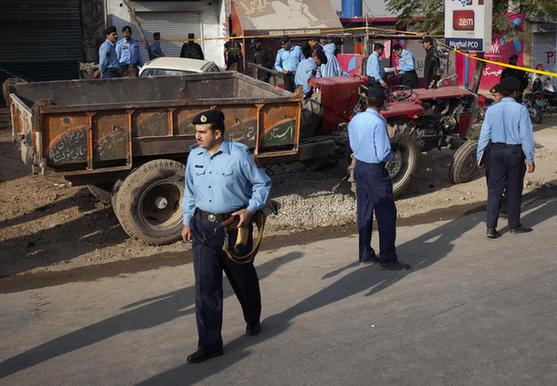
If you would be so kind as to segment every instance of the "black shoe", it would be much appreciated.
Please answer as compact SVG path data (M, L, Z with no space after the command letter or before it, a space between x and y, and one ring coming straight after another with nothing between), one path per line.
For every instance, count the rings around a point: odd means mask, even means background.
M372 258L365 260L361 260L360 263L362 265L370 265L376 263L380 262L379 261L378 257L374 255Z
M205 361L214 357L221 356L223 355L223 351L221 348L220 350L208 351L200 349L187 357L187 362L192 363L199 363Z
M487 228L486 237L490 239L495 239L500 237L502 235L494 228Z
M259 322L255 324L248 324L246 327L246 333L245 331L246 336L254 336L260 333L261 329L261 325Z
M521 225L517 226L519 227L510 228L510 233L527 233L532 231L533 229L533 228Z
M399 261L387 261L389 262L384 262L380 263L382 269L385 270L407 270L411 269L411 265L403 263Z

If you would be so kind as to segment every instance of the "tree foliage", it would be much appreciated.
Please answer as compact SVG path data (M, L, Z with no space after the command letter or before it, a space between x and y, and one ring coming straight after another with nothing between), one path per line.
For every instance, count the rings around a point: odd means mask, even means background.
M386 0L388 10L399 15L399 22L407 26L411 26L421 32L426 32L430 34L443 34L444 30L444 6L445 0ZM507 11L513 11L525 14L529 20L542 21L554 21L557 17L557 1L553 0L493 0L493 24L494 28L493 33L498 34L509 31L512 27L511 23L503 16ZM413 20L414 17L419 17L419 20Z

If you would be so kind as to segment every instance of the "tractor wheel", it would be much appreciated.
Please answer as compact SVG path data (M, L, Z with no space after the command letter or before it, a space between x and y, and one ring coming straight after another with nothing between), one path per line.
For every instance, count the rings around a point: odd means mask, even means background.
M419 152L417 142L415 138L412 134L404 134L399 136L396 143L391 144L393 157L385 166L392 180L394 197L397 197L405 190L411 181L415 170L417 166L417 161ZM348 168L348 172L349 176L348 180L351 185L352 192L356 194L356 185L354 175L356 160L352 155L352 160Z
M111 202L111 194L112 188L111 184L99 184L97 185L87 185L87 187L91 194L98 200L103 203L108 204Z
M475 140L468 140L456 150L453 157L453 161L449 170L449 175L451 182L455 184L467 182L474 178L479 171L476 159L476 151L478 142Z
M145 163L127 177L114 195L115 207L115 213L118 218L123 229L133 239L139 240L148 245L160 245L169 244L179 240L182 227L182 199L184 192L184 182L185 166L181 163L173 160L159 159Z
M541 124L543 119L543 117L542 110L538 107L534 107L533 110L532 115L531 113L533 122L537 124Z

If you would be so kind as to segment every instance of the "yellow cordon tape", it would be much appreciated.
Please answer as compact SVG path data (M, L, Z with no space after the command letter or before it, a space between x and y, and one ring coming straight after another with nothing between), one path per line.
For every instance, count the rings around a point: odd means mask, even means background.
M448 46L436 39L439 44L451 50L455 53L471 59L509 68L521 70L528 72L535 73L552 77L557 77L557 73L553 72L540 70L528 67L512 65L507 63L500 62L477 57L465 53L455 48ZM401 31L392 29L372 27L356 27L337 29L319 29L319 35L338 32L357 31L370 31L396 33L402 35L419 36L423 37L428 35L427 34L418 32L406 31ZM211 40L229 40L252 39L277 38L284 36L284 34L279 34L254 35L246 36L238 36L234 37L230 36L218 37L199 38L189 39L185 38L181 39L160 39L164 42L186 42L190 40L200 41ZM306 34L289 34L288 36L300 37L307 36L312 36L311 32Z

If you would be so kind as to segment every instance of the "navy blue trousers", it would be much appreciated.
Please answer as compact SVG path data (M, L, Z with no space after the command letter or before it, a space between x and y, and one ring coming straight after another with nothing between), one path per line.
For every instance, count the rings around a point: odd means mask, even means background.
M508 217L508 224L511 229L520 226L520 215L523 184L526 168L524 154L520 145L509 145L497 143L492 143L490 147L488 155L488 164L489 172L487 177L488 195L486 221L487 228L496 228L501 206L502 194L506 190L507 207Z
M198 348L210 351L221 349L223 344L221 335L223 308L223 287L222 280L224 271L242 307L244 318L247 324L254 324L260 322L261 306L261 301L258 277L253 263L245 264L237 264L230 260L222 250L224 239L224 232L221 228L215 235L214 230L218 223L205 220L201 218L196 214L191 222L193 257L196 291L196 319L199 339ZM229 241L233 244L236 240L236 231L232 229L229 233ZM250 245L252 241L250 236Z
M395 247L396 231L396 220L397 214L392 187L392 182L383 164L373 164L357 161L355 168L355 175L357 203L357 217L359 236L359 261L368 261L376 256L381 262L398 261ZM378 224L380 252L377 257L375 252L371 245L372 227L374 214Z

